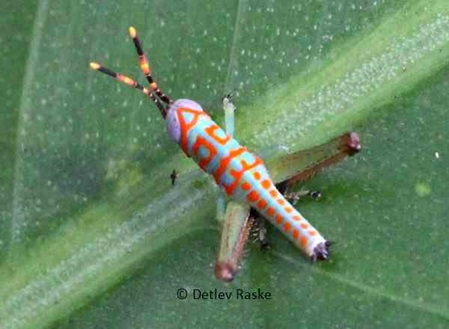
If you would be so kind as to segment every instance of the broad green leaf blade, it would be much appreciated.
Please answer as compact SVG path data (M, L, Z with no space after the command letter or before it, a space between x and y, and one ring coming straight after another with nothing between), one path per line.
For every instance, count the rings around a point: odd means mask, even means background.
M2 33L0 36L1 47L0 48L0 64L2 69L2 73L0 77L0 97L3 101L2 112L0 123L1 132L0 137L0 161L1 165L0 184L0 260L6 252L8 243L11 235L11 216L13 211L14 191L15 164L17 159L14 155L16 152L16 142L18 126L19 110L21 101L22 87L24 80L27 59L29 56L29 50L36 4L30 1L28 6L21 6L15 3L10 2L4 3L4 10L0 22L0 29ZM21 24L17 24L19 16L21 20Z
M319 202L305 202L300 205L303 213L316 219L316 224L330 238L336 241L332 262L310 265L278 232L271 230L270 238L274 245L271 252L263 253L254 245L234 284L225 285L213 281L213 261L217 248L217 233L212 230L201 231L178 241L169 248L162 250L159 256L142 263L139 274L122 282L120 286L101 297L85 311L71 316L64 328L176 327L186 323L202 327L217 327L243 326L247 328L312 326L337 328L347 326L374 328L423 328L445 328L449 320L448 306L447 217L447 162L441 156L449 150L446 143L448 132L445 118L449 99L445 90L449 83L449 73L445 73L422 85L420 89L395 104L397 111L373 121L361 131L365 140L363 153L316 178L306 188L319 189L325 194ZM193 299L194 288L207 292L214 290L237 293L238 288L255 291L259 288L272 293L273 297L271 301L219 300L205 300ZM191 294L187 301L176 300L176 290L185 287ZM427 192L422 192L419 186L424 186Z
M0 266L0 326L7 328L42 328L68 319L66 327L164 327L196 324L209 327L215 321L228 326L292 326L422 327L444 327L449 322L446 205L447 159L447 73L449 28L449 6L443 1L421 1L371 2L290 4L267 1L212 2L190 1L157 2L69 3L41 0L36 11L27 61L7 56L18 74L26 67L22 88L7 94L12 112L19 105L19 116L1 122L3 127L10 127L2 151L3 181L9 186L2 193L2 247L9 256ZM311 265L276 232L271 233L275 249L268 255L252 251L236 282L226 287L214 280L212 266L219 240L215 227L215 185L168 140L156 110L136 93L87 69L91 59L137 77L140 71L125 29L132 24L138 27L160 85L172 96L196 99L220 122L220 97L234 88L238 105L237 136L243 143L272 159L325 141L380 113L396 110L362 129L365 153L330 171L310 184L327 195L321 202L301 204L302 211L326 236L338 241L332 263ZM175 295L178 287L205 289L267 289L273 294L273 301L177 301ZM173 190L168 176L174 167L183 173ZM13 24L5 24L4 35L18 35ZM201 310L204 321L194 315Z

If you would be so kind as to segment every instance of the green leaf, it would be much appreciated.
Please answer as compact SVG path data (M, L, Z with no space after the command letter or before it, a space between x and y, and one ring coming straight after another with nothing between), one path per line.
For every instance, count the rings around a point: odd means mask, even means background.
M26 4L7 2L1 16L2 109L0 214L0 328L60 328L251 327L445 328L449 322L448 205L448 166L449 4L445 0L399 1L306 2L262 0L220 1L161 1L69 2L42 0ZM328 238L336 241L331 262L312 264L277 231L270 229L271 251L264 253L252 246L236 279L231 285L217 282L212 273L220 236L215 222L215 184L165 136L164 124L153 105L136 92L88 69L91 59L134 77L140 78L136 56L125 29L132 24L138 29L160 86L172 97L195 99L219 122L223 122L220 97L233 90L238 108L236 138L270 162L281 161L286 154L317 145L353 128L362 136L363 152L314 179L305 187L322 191L325 197L318 202L300 202L301 212ZM194 290L233 292L232 300L193 299ZM271 300L237 300L237 289L271 292ZM169 176L174 167L181 173L175 188L171 187ZM175 298L178 288L186 288L190 295L185 301Z

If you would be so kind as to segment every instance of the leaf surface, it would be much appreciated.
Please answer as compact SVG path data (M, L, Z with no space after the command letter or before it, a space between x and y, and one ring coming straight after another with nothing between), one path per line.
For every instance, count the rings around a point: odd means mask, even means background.
M1 181L0 328L140 328L194 326L203 327L285 327L444 328L449 322L447 198L448 162L449 6L446 1L312 1L299 4L295 1L176 1L63 2L44 0L23 5L7 2L8 10L2 12L2 64L1 91L4 101L2 120ZM137 28L160 86L174 98L191 98L202 104L218 122L223 123L220 96L234 90L238 107L236 138L269 161L281 161L286 154L317 145L355 128L362 136L363 153L328 170L305 186L325 193L320 202L304 201L299 206L302 212L327 238L337 241L330 263L311 264L273 228L270 232L273 249L265 254L252 247L236 280L227 286L215 280L212 267L220 238L214 218L216 187L166 136L164 125L154 106L136 92L87 69L91 59L134 77L140 78L136 57L126 30L131 24ZM194 299L194 289L233 292L232 300ZM271 300L238 300L237 289L270 291ZM172 189L169 176L174 167L182 174ZM189 293L188 300L177 300L176 290L185 287Z

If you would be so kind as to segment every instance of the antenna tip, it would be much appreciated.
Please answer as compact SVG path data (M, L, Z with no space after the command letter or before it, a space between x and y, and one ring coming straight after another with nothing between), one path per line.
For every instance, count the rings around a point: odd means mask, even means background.
M132 26L130 27L129 27L128 31L130 36L133 38L135 38L137 35L136 29Z
M95 62L91 62L90 65L90 67L94 70L98 70L101 66L101 65Z

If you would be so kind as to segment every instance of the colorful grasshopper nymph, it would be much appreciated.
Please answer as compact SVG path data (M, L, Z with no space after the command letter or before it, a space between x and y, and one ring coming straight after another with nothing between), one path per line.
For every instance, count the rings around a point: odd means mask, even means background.
M166 122L166 127L170 138L178 144L187 156L193 158L200 168L212 176L217 184L233 202L227 211L229 217L234 218L236 213L242 213L241 217L246 220L250 207L256 209L258 213L268 220L282 232L298 247L314 261L328 259L330 243L302 216L278 190L268 174L267 170L262 160L242 146L233 137L233 119L234 107L227 97L224 102L226 121L226 132L216 124L197 102L187 99L179 99L174 101L162 92L152 76L149 63L143 51L135 29L130 26L129 31L139 57L140 67L149 83L149 88L144 87L132 79L128 77L110 70L96 63L90 63L91 67L143 92L155 103ZM233 279L236 268L236 261L232 255L234 249L241 249L244 238L243 231L247 231L247 226L240 220L237 236L243 236L239 238L229 239L230 226L224 228L220 253L216 268L216 274L218 278L228 281Z

